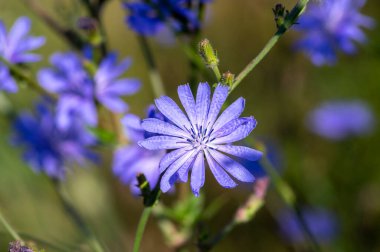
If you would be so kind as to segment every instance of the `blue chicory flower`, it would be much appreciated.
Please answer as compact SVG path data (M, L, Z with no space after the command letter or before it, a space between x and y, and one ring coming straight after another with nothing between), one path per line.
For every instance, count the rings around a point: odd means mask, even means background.
M306 123L311 131L323 137L333 140L342 140L349 137L363 135L370 133L373 128L375 121L374 116L370 108L363 101L330 101L324 103L312 111L308 115Z
M164 96L155 100L156 107L169 121L152 118L145 119L142 123L142 128L147 131L158 135L139 141L140 146L150 150L173 150L164 156L160 163L159 171L163 174L160 187L163 192L167 192L177 180L186 182L188 178L188 173L191 169L191 187L194 194L198 197L200 189L204 184L205 178L205 156L211 170L219 184L226 188L232 188L237 185L230 175L241 182L254 182L254 177L247 169L224 153L241 158L255 161L261 158L262 152L243 146L235 146L230 144L247 137L256 126L256 120L252 117L239 117L243 111L246 102L243 98L239 98L232 104L218 117L219 112L227 97L229 90L227 86L218 84L210 100L211 90L208 83L199 83L195 101L189 85L182 85L178 87L178 94L187 115L185 115L175 102L171 98Z
M97 115L94 97L94 84L90 77L86 71L80 58L75 53L69 52L67 53L54 53L50 60L54 68L46 68L41 70L38 74L38 78L40 85L48 91L59 95L59 98L57 106L57 122L59 127L64 128L68 128L71 124L79 119L88 126L96 126L97 122Z
M308 208L304 207L301 211L302 216L308 228L319 244L326 244L332 241L337 237L339 229L338 221L336 216L332 212L322 208ZM303 229L299 220L295 214L289 210L284 210L278 214L278 219L281 233L284 238L290 242L295 243L303 243L307 240Z
M125 130L125 134L130 142L130 144L119 148L115 151L114 157L113 168L114 174L119 177L123 184L130 185L130 189L134 195L139 195L140 191L138 187L137 174L144 174L149 184L151 189L155 188L160 177L159 166L160 161L166 152L162 150L150 151L143 148L138 145L137 142L146 138L145 132L141 126L141 119L135 115L129 114L124 117L122 121ZM156 118L157 113L154 107L150 107L148 110L148 117L152 118Z
M55 53L51 58L51 62L54 68L46 68L41 70L38 74L38 79L41 86L47 90L59 96L59 101L57 107L57 121L59 126L63 128L69 127L73 121L80 120L87 125L93 127L97 125L97 119L96 101L102 104L110 110L116 113L125 112L128 108L126 103L121 98L121 96L135 94L138 90L141 84L136 79L118 78L126 71L130 64L130 60L126 59L117 65L117 55L113 53L108 54L100 64L93 78L89 74L85 69L83 60L76 54L72 52L67 53Z
M159 32L167 25L176 32L183 33L190 33L200 29L200 20L198 20L198 15L199 7L194 7L192 2L187 0L158 0L144 1L139 0L124 4L125 8L131 13L127 18L127 22L131 29L142 35L153 36ZM210 0L201 0L198 4L205 4L211 2Z
M8 35L4 24L0 19L0 56L5 60L11 64L15 64L28 63L35 62L40 60L40 56L29 52L29 51L34 50L42 46L45 42L45 37L36 37L28 35L31 25L30 19L26 17L21 17L16 20L13 26L10 30ZM11 75L10 75L8 67L1 63L0 64L0 90L12 93L17 92L18 88L15 81Z
M86 160L90 160L95 161L98 157L92 152L88 148L96 143L95 138L87 132L81 124L72 124L71 127L63 130L57 126L53 109L53 103L45 100L37 104L35 114L25 112L19 115L14 122L13 126L15 132L12 140L14 144L25 147L24 158L34 171L38 172L42 172L55 179L64 179L69 166L74 163L84 165Z
M96 89L95 93L98 100L101 103L110 110L116 113L121 113L126 111L128 107L126 103L119 97L121 96L130 95L134 94L139 90L140 86L140 82L136 79L118 79L129 67L131 63L131 59L124 59L121 63L117 65L117 55L114 53L110 53L101 63L94 77L95 85Z
M320 66L326 64L331 65L335 63L337 59L337 51L341 51L347 54L352 54L356 52L355 42L363 43L367 40L365 34L361 31L360 27L370 28L374 26L374 21L370 18L364 15L359 12L367 0L325 0L314 3L310 3L307 10L300 18L298 22L297 29L303 33L303 36L296 45L297 49L305 52L310 58L313 64Z

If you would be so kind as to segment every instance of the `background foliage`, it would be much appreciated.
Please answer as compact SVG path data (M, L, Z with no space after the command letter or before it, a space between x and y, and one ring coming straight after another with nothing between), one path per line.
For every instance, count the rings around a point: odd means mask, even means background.
M380 24L374 29L367 32L369 43L360 47L360 53L353 57L341 55L338 64L333 67L316 68L302 55L292 50L292 44L297 35L292 31L287 34L267 57L232 95L234 99L243 94L247 101L246 114L253 114L259 123L254 134L275 144L281 152L283 175L295 189L301 200L307 205L323 206L335 212L340 226L338 237L328 247L328 251L380 251L380 154L380 131L376 128L372 135L336 143L325 140L311 133L306 129L304 121L307 113L321 102L330 99L362 99L368 102L378 118L380 111ZM10 123L4 118L0 118L1 131L0 160L0 205L7 217L20 232L60 243L78 240L81 236L59 207L58 200L47 177L34 174L20 158L20 150L9 145ZM102 168L76 169L67 178L68 190L77 205L95 231L111 251L123 251L123 247L131 247L138 217L142 209L140 199L133 198L126 187L121 185L110 171L110 159L107 155ZM208 38L217 49L222 69L238 73L262 47L275 30L271 8L278 2L270 0L241 0L234 2L227 0L216 0L207 11L207 23L202 37ZM271 215L283 207L277 195L271 191L267 197L269 203L261 210L253 221L234 230L230 237L215 247L215 251L287 251L292 249L279 235L277 223ZM146 107L153 99L145 66L135 35L126 27L124 21L125 14L118 1L110 1L105 10L105 25L110 47L120 52L122 56L131 56L134 63L128 73L141 79L144 87L138 94L128 99L134 113L142 115ZM168 94L175 97L177 84L186 83L188 78L187 62L180 45L169 46L154 42L154 51ZM58 50L66 51L67 45L30 12L21 1L10 1L0 0L0 16L8 26L19 16L26 15L33 19L33 33L47 36L47 44L39 51L45 59L32 67L46 66L48 62L48 55ZM216 230L228 222L234 211L249 193L248 188L241 186L236 190L224 190L209 176L207 180L206 201L210 202L217 198L224 202L223 210L218 213L210 225L210 230ZM73 17L83 14L75 0L39 0L40 4L56 16L69 17L74 26L76 21ZM145 234L142 246L143 251L168 251L158 228L151 219ZM25 88L19 95L9 97L18 110L30 109L35 94ZM380 16L380 2L369 1L362 12L378 20ZM5 252L10 238L6 235L0 235L0 250ZM54 6L63 2L66 8L57 10ZM294 1L283 1L286 6L292 6ZM172 196L168 195L163 199L170 203ZM55 251L47 246L46 251Z

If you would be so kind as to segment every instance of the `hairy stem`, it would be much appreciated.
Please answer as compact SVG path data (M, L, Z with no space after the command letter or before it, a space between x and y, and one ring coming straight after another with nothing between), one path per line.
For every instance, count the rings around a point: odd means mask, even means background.
M154 206L148 206L150 207L145 207L139 221L137 229L133 247L133 252L137 252L139 251L142 239L145 229L147 223L150 215L152 211L153 207Z
M278 41L283 34L294 24L295 24L298 18L302 13L305 9L307 5L310 0L299 0L297 3L285 18L284 23L278 27L277 31L255 58L239 73L231 87L229 92L232 92L242 81L246 77L263 59L271 50Z

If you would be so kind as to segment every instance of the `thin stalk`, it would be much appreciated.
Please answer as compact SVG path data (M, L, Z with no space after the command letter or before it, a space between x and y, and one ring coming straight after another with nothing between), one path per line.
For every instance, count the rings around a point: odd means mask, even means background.
M236 78L229 91L232 92L242 81L263 59L270 51L278 41L283 34L294 24L295 24L298 18L302 13L305 9L307 5L310 0L299 0L293 8L285 17L284 23L278 27L276 32L270 39L256 57L240 72Z
M209 251L218 243L228 235L229 235L232 230L236 227L238 223L234 220L233 220L228 224L216 235L213 238L209 243L199 246L199 250L202 252L206 252Z
M139 221L137 229L133 247L133 252L137 252L139 251L142 239L145 229L147 223L150 215L152 211L153 207L154 206L149 206L151 207L145 207Z
M21 242L22 243L24 243L23 239L20 236L4 217L1 211L0 212L0 221L6 230L12 237L15 240L17 240Z
M148 68L150 80L155 97L159 97L165 94L164 86L159 72L152 52L150 48L147 40L146 37L142 36L143 35L138 35L137 37L144 57L146 61Z
M306 237L309 243L311 250L317 252L321 251L320 247L317 241L306 222L299 208L296 200L296 196L293 190L287 182L281 178L281 177L273 166L265 154L260 161L260 163L271 179L276 190L284 201L288 207L290 207L296 215L297 219L301 225L302 230Z
M267 43L264 47L254 59L239 73L230 89L231 93L242 81L262 60L270 51L278 41L280 38L282 34L280 34L276 33Z
M0 57L0 62L6 65L9 69L12 74L17 77L23 80L33 89L39 93L45 96L48 96L54 98L56 97L52 94L48 92L39 85L36 81L26 74L24 72L20 67L14 64L12 64L5 60L4 58Z
M84 221L79 213L73 205L69 199L67 194L64 192L62 188L58 182L54 181L54 184L59 198L67 215L71 218L74 223L86 238L89 245L95 252L104 252L104 250L95 236L91 230L87 225L85 221Z

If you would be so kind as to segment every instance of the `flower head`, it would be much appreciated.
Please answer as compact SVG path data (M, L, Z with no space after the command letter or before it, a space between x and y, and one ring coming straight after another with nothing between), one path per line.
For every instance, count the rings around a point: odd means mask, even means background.
M185 110L185 115L172 99L166 96L156 99L155 103L159 111L166 117L168 121L152 118L144 119L141 127L148 132L158 134L138 142L143 147L150 150L173 150L164 156L160 163L160 171L163 175L160 186L163 192L167 192L178 179L183 182L187 181L189 172L191 169L191 187L194 194L199 196L199 192L205 181L205 158L216 179L223 187L231 188L237 185L231 177L243 182L253 182L255 177L244 167L226 154L254 161L259 159L263 153L244 146L235 146L230 144L248 136L256 125L256 120L252 117L239 117L243 111L245 103L244 98L239 98L217 117L228 95L229 87L220 84L216 87L211 100L211 87L206 83L199 83L195 101L189 85L182 85L178 87L178 94Z
M301 213L308 227L312 234L316 239L318 243L327 243L333 240L337 236L338 232L338 222L335 215L331 212L325 209L319 208L303 208ZM292 211L285 210L278 215L278 218L280 226L280 230L283 236L289 241L295 243L302 243L306 241L306 238L302 227L296 215Z
M27 113L25 112L18 116L14 123L14 132L13 143L25 147L24 157L27 163L37 172L43 172L52 178L63 179L67 171L67 166L72 163L84 164L86 159L96 160L96 155L86 148L96 143L95 140L80 124L72 124L70 128L63 130L57 126L54 113L52 111L50 102L44 101L36 105L36 114Z
M176 32L185 33L190 33L200 29L200 23L198 16L199 6L192 6L193 4L186 0L160 0L144 1L139 0L127 3L123 6L131 13L127 18L127 22L132 30L142 35L152 36L155 35L163 29L167 25ZM202 0L198 3L202 5L211 1L209 0Z
M84 123L90 126L95 126L97 123L97 115L94 97L94 84L90 77L84 68L82 61L75 53L70 52L68 53L55 53L51 58L51 64L55 67L40 70L38 74L38 78L40 85L50 92L54 93L59 95L59 100L57 106L57 122L59 127L64 128L68 128L71 124L79 119Z
M39 61L40 57L36 54L28 53L28 51L34 50L42 46L45 42L45 37L39 37L27 36L31 26L31 22L29 18L25 17L21 17L17 19L13 26L7 35L6 29L2 21L0 21L0 56L2 57L10 63L16 64L19 63L26 63Z
M95 85L96 88L95 93L98 100L106 107L110 110L119 113L127 111L127 104L119 96L131 95L137 92L140 86L140 82L136 79L118 79L129 67L131 63L130 59L124 59L121 63L117 65L117 55L114 53L110 53L101 63L94 77Z
M145 133L141 126L141 119L134 115L130 114L125 116L122 120L125 130L126 135L131 142L128 146L123 146L116 150L114 156L113 170L115 175L119 177L124 184L129 184L131 190L134 195L138 195L140 191L138 187L137 174L144 174L149 184L151 189L155 188L158 182L160 174L159 171L159 165L160 161L165 154L165 151L160 150L154 151L150 151L140 147L137 142L146 138ZM152 116L151 118L157 114L154 107L150 107L148 111L148 117Z
M30 19L26 17L20 17L14 24L10 30L8 35L4 24L0 19L0 56L5 60L11 64L27 63L39 61L40 57L38 55L28 52L42 46L45 42L45 37L39 37L27 36L30 29L31 23ZM15 81L11 75L7 66L0 62L0 89L7 92L14 93L18 91L17 85Z
M307 119L307 124L311 131L323 137L334 140L341 140L351 136L363 135L369 133L373 128L375 120L371 109L364 103L360 101L330 101L324 103L310 113Z
M297 49L304 51L315 65L335 64L337 51L341 51L347 54L352 54L356 52L355 41L362 43L366 41L365 34L361 31L361 27L371 28L375 22L370 18L361 14L359 11L367 0L325 0L317 3L310 3L305 14L302 15L299 20L298 30L303 32L304 36L296 45Z

